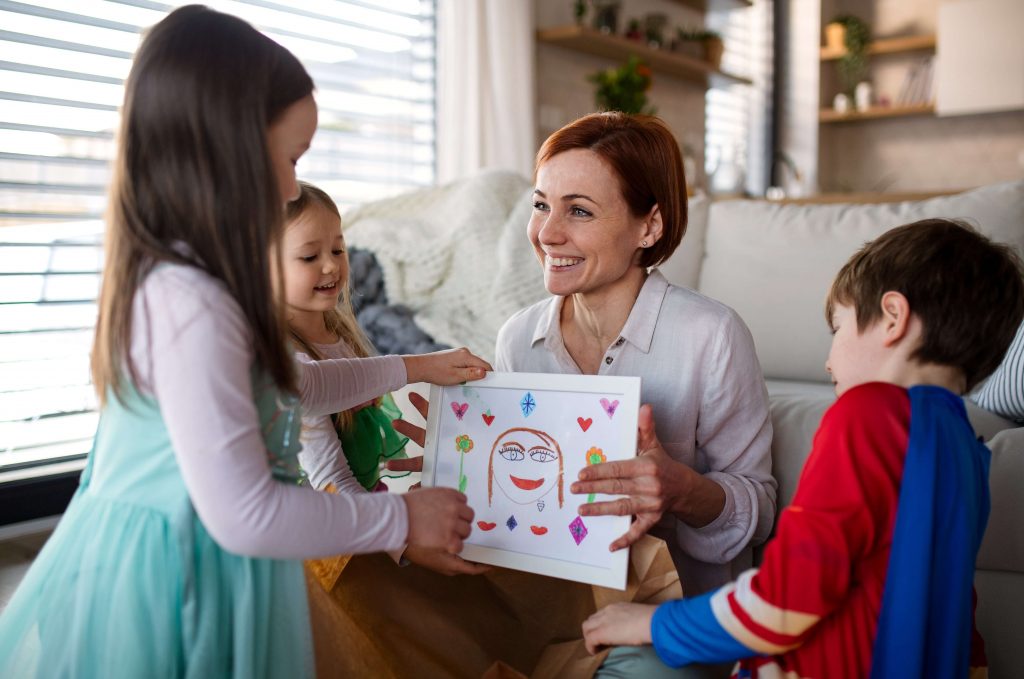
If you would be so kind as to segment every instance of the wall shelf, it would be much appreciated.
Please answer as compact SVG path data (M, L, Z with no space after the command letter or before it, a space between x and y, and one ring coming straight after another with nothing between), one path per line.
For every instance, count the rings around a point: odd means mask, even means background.
M935 104L924 104L922 105L904 106L872 107L864 111L853 110L845 113L840 113L832 109L823 109L819 111L819 122L824 123L837 123L889 118L923 115L935 115Z
M723 77L735 83L752 84L749 79L727 73L716 69L708 62L681 54L660 49L653 49L642 43L616 35L606 34L583 26L569 25L537 30L537 38L541 42L619 61L625 61L632 55L636 55L655 72L669 75L707 86L710 75Z
M880 39L873 41L868 45L868 55L874 55L895 54L916 51L934 51L936 47L936 34L926 34ZM820 47L820 60L826 61L839 59L847 53L845 49L834 49L827 47Z
M710 0L670 0L675 3L701 12L706 11L708 2ZM753 0L732 0L737 4L743 6L753 6Z

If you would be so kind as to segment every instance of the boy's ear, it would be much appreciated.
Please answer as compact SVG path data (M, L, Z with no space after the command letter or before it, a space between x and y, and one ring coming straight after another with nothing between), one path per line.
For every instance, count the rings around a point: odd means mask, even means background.
M646 241L647 245L642 247L650 247L659 241L663 234L664 227L659 206L656 203L644 220L644 230L641 235L641 241Z
M880 321L884 327L885 346L891 346L899 342L906 337L909 328L911 312L908 300L903 294L895 291L889 291L883 294L881 301L881 309L882 315Z

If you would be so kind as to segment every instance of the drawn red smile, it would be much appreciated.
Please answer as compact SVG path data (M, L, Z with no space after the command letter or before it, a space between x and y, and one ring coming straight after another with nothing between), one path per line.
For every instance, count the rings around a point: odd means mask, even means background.
M533 480L527 479L523 479L510 475L509 477L513 484L520 489L529 491L536 489L542 485L544 481L544 478Z

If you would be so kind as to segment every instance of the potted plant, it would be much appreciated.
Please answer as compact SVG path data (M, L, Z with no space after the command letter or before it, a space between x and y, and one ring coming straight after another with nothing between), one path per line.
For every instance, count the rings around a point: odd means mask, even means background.
M595 84L595 103L600 110L619 111L629 114L644 114L653 115L657 109L649 105L646 93L652 84L651 70L634 55L623 66L598 72L587 77L589 81Z
M610 34L617 34L619 10L621 5L621 0L591 0L591 4L593 11L593 27L603 33Z
M704 59L712 65L716 69L720 68L723 54L724 54L724 42L720 34L715 31L709 30L704 30L701 35L704 52Z
M681 27L676 28L676 37L673 41L672 46L672 50L696 59L703 59L704 55L703 41L701 35L703 31L699 29L692 29Z
M573 13L576 25L583 26L587 8L586 0L574 0L573 5Z
M868 24L856 16L850 15L839 15L829 23L843 26L843 42L844 52L837 62L837 72L840 80L842 91L852 100L857 85L864 80L867 74L868 60L867 52L870 41L870 28Z

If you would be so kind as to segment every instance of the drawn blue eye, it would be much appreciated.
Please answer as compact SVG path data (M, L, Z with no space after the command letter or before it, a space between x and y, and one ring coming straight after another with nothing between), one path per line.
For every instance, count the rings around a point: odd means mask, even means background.
M553 461L557 459L557 455L552 451L546 448L538 447L530 449L530 455L531 459L537 462L545 463Z
M525 456L522 448L515 445L505 444L498 452L502 457L509 461L519 461L523 460Z

